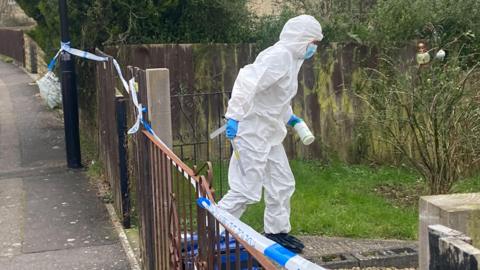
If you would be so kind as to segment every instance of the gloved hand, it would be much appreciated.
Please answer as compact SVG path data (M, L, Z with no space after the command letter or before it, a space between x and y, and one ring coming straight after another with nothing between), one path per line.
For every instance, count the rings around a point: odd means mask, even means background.
M303 120L294 114L292 114L292 115L287 123L289 125L293 127L297 124L303 121Z
M228 119L227 121L226 132L226 136L228 139L232 139L236 136L238 129L238 121L233 119Z

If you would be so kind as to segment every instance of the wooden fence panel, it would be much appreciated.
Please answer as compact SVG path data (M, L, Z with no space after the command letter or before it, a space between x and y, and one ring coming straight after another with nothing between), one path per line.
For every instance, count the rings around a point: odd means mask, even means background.
M0 54L2 54L12 58L16 61L23 66L25 66L25 61L24 40L23 31L19 30L0 29Z
M106 56L110 59L106 62L99 62L96 64L97 86L97 100L98 108L97 112L99 157L104 167L106 179L108 180L111 188L113 204L125 227L130 227L130 200L127 168L126 117L127 111L125 107L125 99L117 90L117 75L113 65L112 58L98 50L97 54Z
M184 45L138 45L107 48L121 63L139 66L141 68L164 67L170 69L172 122L174 149L182 158L198 161L223 159L228 158L229 145L224 142L220 143L208 140L208 134L220 125L226 109L231 90L239 69L253 61L256 54L255 46L247 44L239 45L217 44L188 44ZM362 104L353 92L361 80L359 73L361 67L375 67L378 57L376 51L364 46L352 44L331 44L321 46L320 51L314 59L305 62L299 74L299 90L293 102L294 111L300 116L304 118L317 138L313 144L305 148L291 130L284 144L291 158L307 158L320 159L333 157L352 162L356 162L368 156L383 155L387 146L375 142L372 134L359 134L364 131L377 128L360 123L358 116L362 113Z

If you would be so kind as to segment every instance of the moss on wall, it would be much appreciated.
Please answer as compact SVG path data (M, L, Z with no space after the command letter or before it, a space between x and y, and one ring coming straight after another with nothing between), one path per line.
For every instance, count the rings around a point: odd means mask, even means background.
M366 158L378 157L382 160L393 160L393 152L390 146L379 139L380 134L378 127L364 120L362 116L369 112L355 93L358 87L369 87L360 70L364 67L374 67L376 63L376 51L366 47L352 44L341 44L333 43L322 47L315 58L305 62L299 74L299 86L297 95L292 104L294 111L305 120L317 137L316 141L311 146L303 146L291 131L285 142L286 150L291 157L313 159L338 159L349 162L360 162ZM174 146L174 150L186 159L199 160L225 158L229 156L229 147L227 142L212 141L208 139L208 134L223 124L222 119L226 109L231 90L239 69L245 65L253 62L256 55L255 46L248 44L235 45L229 44L204 44L160 45L133 45L106 49L119 59L123 66L130 65L142 68L152 68L165 67L170 69Z
M300 82L299 91L293 102L294 111L299 115L304 118L317 138L313 145L306 147L300 144L296 138L287 139L288 152L299 158L317 158L338 159L349 162L359 162L367 157L375 151L383 150L389 146L378 142L374 137L376 128L363 120L362 114L367 112L364 105L355 93L357 87L369 87L362 75L361 69L372 64L371 58L375 56L375 52L365 47L349 44L341 44L333 43L321 48L319 53L314 60L305 62L299 76Z

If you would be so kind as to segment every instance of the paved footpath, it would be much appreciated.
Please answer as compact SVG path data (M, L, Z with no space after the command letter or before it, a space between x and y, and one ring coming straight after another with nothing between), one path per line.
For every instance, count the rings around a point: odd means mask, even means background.
M32 79L17 67L0 61L0 270L10 270L103 269L130 269L127 259L109 218L105 207L96 196L95 188L90 184L83 171L66 169L62 120L58 119L55 112L47 110L39 98L37 85L32 84Z

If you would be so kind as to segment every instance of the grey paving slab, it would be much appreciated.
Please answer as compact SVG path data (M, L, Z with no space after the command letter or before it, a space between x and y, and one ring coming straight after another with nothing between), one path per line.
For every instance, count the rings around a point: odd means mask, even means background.
M9 260L0 260L0 269L5 270L80 270L124 270L129 269L129 265L124 255L120 244L78 248L65 250L51 251L39 253L24 254L13 258Z
M45 126L37 126L36 129L38 133L38 136L21 136L22 149L21 156L22 167L33 166L46 166L52 163L51 161L63 161L65 158L65 153L63 135L63 128L53 127L50 128Z
M28 110L19 110L16 114L16 122L21 144L21 159L22 167L37 166L44 165L53 160L64 160L65 156L62 119L58 118L55 113L48 110L43 104L37 94L39 89L35 86L24 85L16 87L16 91L10 94L13 103L15 108L28 108Z
M68 171L66 173L48 174L41 177L28 177L24 179L24 184L26 196L26 213L23 252L29 253L34 252L99 245L106 245L118 242L118 238L115 234L106 210L89 185L84 174L80 172Z
M20 142L19 137L15 123L15 116L13 112L13 106L12 102L10 98L8 85L2 80L2 77L0 77L0 139L0 171L17 168L20 166Z
M57 163L53 163L48 166L35 167L21 168L16 168L16 169L0 171L0 181L7 179L9 179L14 177L19 178L23 178L33 176L42 176L40 175L59 173L65 172L66 166L64 162L59 162Z
M19 147L20 146L16 145L4 144L6 145L0 145L0 173L13 170L18 170L20 169L21 159L20 154ZM1 137L1 132L0 135Z
M1 182L0 195L0 258L5 257L11 257L21 253L22 245L23 219L24 206L23 203L24 198L23 183L22 179L17 178L15 179L8 179ZM1 263L0 268L1 270Z
M31 80L29 81L25 80L28 78L22 70L16 67L12 64L7 64L3 62L0 65L2 65L0 68L0 75L4 81L8 81L9 82L13 85L22 83L27 82L31 82ZM10 67L14 67L13 69Z
M62 120L55 113L44 106L39 96L39 91L37 86L33 83L32 79L20 69L12 65L0 62L0 108L2 108L2 114L0 120L0 146L9 145L19 145L18 153L8 152L9 161L13 160L18 162L17 167L33 167L46 166L55 161L63 161L65 157ZM6 169L5 168L0 165L0 170Z

